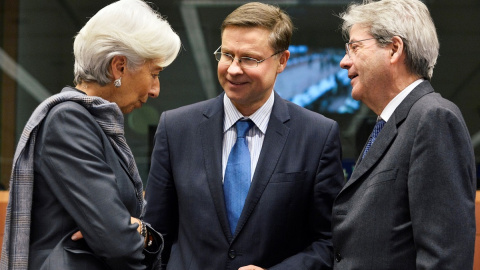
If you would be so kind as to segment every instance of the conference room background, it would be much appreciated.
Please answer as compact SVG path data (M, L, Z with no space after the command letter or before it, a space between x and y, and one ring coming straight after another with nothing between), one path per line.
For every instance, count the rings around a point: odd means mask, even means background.
M0 0L0 181L0 189L8 186L15 148L25 124L36 106L47 97L58 92L66 85L73 85L73 38L90 17L111 1L83 0ZM373 127L376 117L367 107L350 97L351 87L345 70L340 69L338 64L344 54L344 41L339 27L341 20L336 16L352 1L338 0L277 0L264 2L280 6L290 15L296 28L294 32L290 49L291 57L285 71L279 75L275 87L276 91L284 98L336 120L340 124L344 166L346 177L351 173L355 161ZM222 0L151 0L152 4L170 23L181 38L183 47L177 60L160 74L161 91L159 98L150 100L142 107L125 116L125 130L127 141L132 149L143 181L147 180L153 137L160 115L163 111L215 97L222 92L216 73L216 63L213 53L221 43L220 26L223 19L238 6L250 1ZM425 0L434 20L440 41L440 53L434 73L432 83L436 91L459 106L464 116L471 135L476 155L476 162L480 165L480 51L478 47L480 41L480 0ZM477 165L477 180L480 171Z

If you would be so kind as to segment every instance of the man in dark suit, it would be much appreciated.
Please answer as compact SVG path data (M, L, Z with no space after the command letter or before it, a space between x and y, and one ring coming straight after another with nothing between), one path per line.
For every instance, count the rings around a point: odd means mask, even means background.
M282 99L273 90L276 76L283 71L290 55L288 48L293 28L290 18L277 7L259 3L248 3L238 8L226 18L222 25L222 43L215 53L218 64L218 78L225 92L216 98L163 113L156 133L151 167L146 190L147 209L145 219L165 237L164 267L176 270L235 269L332 269L333 253L331 242L331 207L344 181L341 165L341 148L337 123ZM246 139L248 146L247 154L236 156L242 140L240 120L246 120ZM236 164L230 160L235 158L250 159ZM238 164L248 164L242 169L231 169ZM241 181L246 174L246 183Z
M348 70L353 89L352 96L365 104L379 116L373 132L357 162L354 172L335 200L332 219L335 269L472 269L474 252L475 224L474 202L476 185L473 149L468 131L460 111L454 104L435 93L430 83L439 48L435 27L426 6L418 0L385 0L376 2L351 5L340 17L344 20L342 30L350 39L346 46L347 53L339 65Z

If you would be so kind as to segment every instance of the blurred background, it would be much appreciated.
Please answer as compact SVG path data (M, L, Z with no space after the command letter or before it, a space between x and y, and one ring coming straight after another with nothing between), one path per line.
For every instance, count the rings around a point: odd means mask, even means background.
M73 85L73 38L90 17L100 9L113 1L93 0L0 0L0 189L7 189L16 145L25 124L36 106L47 97L58 92L66 85ZM278 76L275 89L282 97L337 121L341 128L344 165L346 177L351 173L354 162L372 130L376 117L369 109L350 97L351 89L346 71L340 69L338 63L344 55L344 40L339 29L341 21L336 15L343 11L350 1L338 0L276 0L263 2L278 5L290 15L296 28L290 49L291 57L285 71ZM221 43L220 26L224 18L238 6L251 1L218 0L151 0L152 4L169 22L182 39L183 47L177 60L162 72L160 78L161 91L158 99L149 99L146 105L125 116L125 129L127 140L135 156L143 181L147 179L153 136L160 116L163 111L215 97L222 92L216 73L216 63L213 53ZM470 132L476 153L476 163L480 163L480 31L480 0L425 0L435 23L440 41L440 54L434 73L432 83L436 91L456 104L461 109ZM477 165L477 178L480 170Z

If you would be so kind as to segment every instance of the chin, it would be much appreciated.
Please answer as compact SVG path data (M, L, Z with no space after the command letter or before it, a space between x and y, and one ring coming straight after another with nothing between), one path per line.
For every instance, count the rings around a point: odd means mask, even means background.
M359 96L355 95L352 93L352 98L357 101L361 101L361 98Z
M233 100L238 96L236 92L234 91L233 91L227 87L225 87L224 90L225 93L229 99Z
M131 113L135 108L133 107L128 107L130 108L125 108L121 109L122 113L125 114Z
M352 90L351 95L354 100L361 101L361 93L354 87Z

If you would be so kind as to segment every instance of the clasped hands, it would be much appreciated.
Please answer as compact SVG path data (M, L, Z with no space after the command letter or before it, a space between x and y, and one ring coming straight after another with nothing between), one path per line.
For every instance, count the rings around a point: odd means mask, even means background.
M266 270L266 269L256 266L252 265L248 265L248 266L241 267L237 270ZM71 237L72 240L75 241L79 240L83 238L81 231L76 231ZM141 230L141 222L139 219L132 217L131 218L131 223L137 223L138 225L137 230L140 234Z

